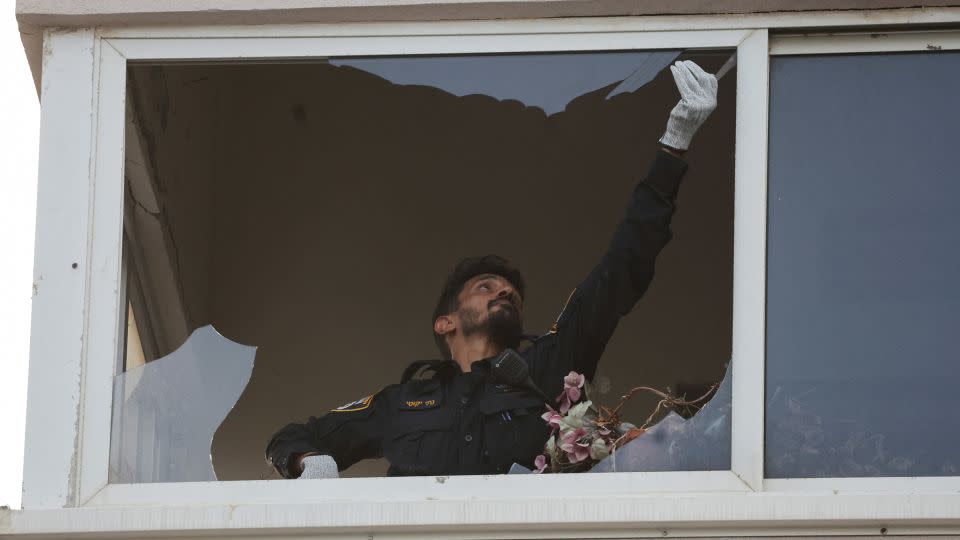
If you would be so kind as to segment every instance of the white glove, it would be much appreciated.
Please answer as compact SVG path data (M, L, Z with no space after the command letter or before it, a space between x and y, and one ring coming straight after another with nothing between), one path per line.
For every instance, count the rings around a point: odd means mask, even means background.
M303 471L298 479L316 479L339 478L337 463L330 455L311 455L302 459Z
M715 76L706 72L692 61L678 61L670 68L681 97L679 103L672 109L664 135L660 138L660 143L670 148L681 150L687 150L693 136L717 105L717 96L718 84Z

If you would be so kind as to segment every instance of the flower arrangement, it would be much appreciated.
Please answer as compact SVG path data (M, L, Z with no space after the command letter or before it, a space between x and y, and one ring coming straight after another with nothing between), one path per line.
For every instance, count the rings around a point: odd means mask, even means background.
M678 406L699 406L716 391L718 384L713 384L704 395L696 399L688 401L649 387L635 387L621 397L620 402L612 409L594 405L586 394L584 375L571 371L564 379L564 388L556 399L557 409L550 408L541 418L551 427L551 433L545 444L544 453L535 457L535 473L554 472L580 472L588 470L617 449L645 432L659 412L665 407ZM619 413L624 404L637 393L645 391L653 393L661 398L654 410L640 427L620 420Z

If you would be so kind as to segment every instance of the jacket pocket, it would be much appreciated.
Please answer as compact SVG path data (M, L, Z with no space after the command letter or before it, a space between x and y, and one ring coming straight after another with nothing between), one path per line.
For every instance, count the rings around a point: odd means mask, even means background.
M449 449L452 438L454 411L446 409L429 409L427 410L401 410L396 415L385 450L385 457L391 462L391 474L400 475L430 475L443 473L449 465Z
M530 467L537 454L541 453L548 434L547 426L540 416L545 408L540 399L524 392L513 392L487 396L478 405L484 416L484 459L497 473L505 473L514 462Z

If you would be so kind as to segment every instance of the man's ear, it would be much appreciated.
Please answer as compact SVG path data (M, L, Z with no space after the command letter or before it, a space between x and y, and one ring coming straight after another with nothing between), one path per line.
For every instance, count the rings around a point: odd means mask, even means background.
M451 315L441 315L434 321L434 333L444 336L452 332L456 329L456 322Z

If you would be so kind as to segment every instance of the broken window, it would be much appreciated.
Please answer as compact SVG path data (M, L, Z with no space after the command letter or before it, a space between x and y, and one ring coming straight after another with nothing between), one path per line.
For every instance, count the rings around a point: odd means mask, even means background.
M960 94L960 52L773 57L771 67L766 396L766 476L776 478L799 477L957 476L958 469L956 424L960 423L956 331L960 326L960 252L956 248L960 217L960 187L955 160L956 130L960 122L960 109L940 101Z
M493 252L513 260L528 281L524 330L541 334L551 326L569 293L600 259L631 191L653 159L669 113L679 97L667 66L679 56L715 73L733 54L729 51L640 51L334 59L303 62L132 65L129 71L125 223L131 307L146 364L118 376L114 429L114 482L209 480L210 456L218 480L275 478L262 457L269 436L282 425L316 415L397 382L409 362L439 356L433 345L430 316L440 285L452 265L462 257ZM673 224L674 240L661 255L652 287L610 341L594 382L594 402L611 406L631 387L645 385L694 398L725 378L731 347L735 76L726 76L720 83L719 106L693 142ZM729 379L700 416L689 410L665 411L663 423L629 444L646 457L606 464L604 470L728 470L730 465ZM216 414L192 419L191 434L154 429L170 399L177 415L205 407L212 400L227 417L221 423ZM182 456L171 451L169 461L128 462L171 437L198 438L177 444L198 468L174 467L178 474L157 473ZM222 368L240 382L252 350L237 344L256 346L256 363L245 389L203 392ZM622 418L640 425L657 404L657 397L640 394L626 405ZM373 461L356 464L344 476L381 476L386 463ZM193 341L199 334L211 348L201 355ZM133 388L151 388L132 401ZM170 394L185 376L193 381Z

